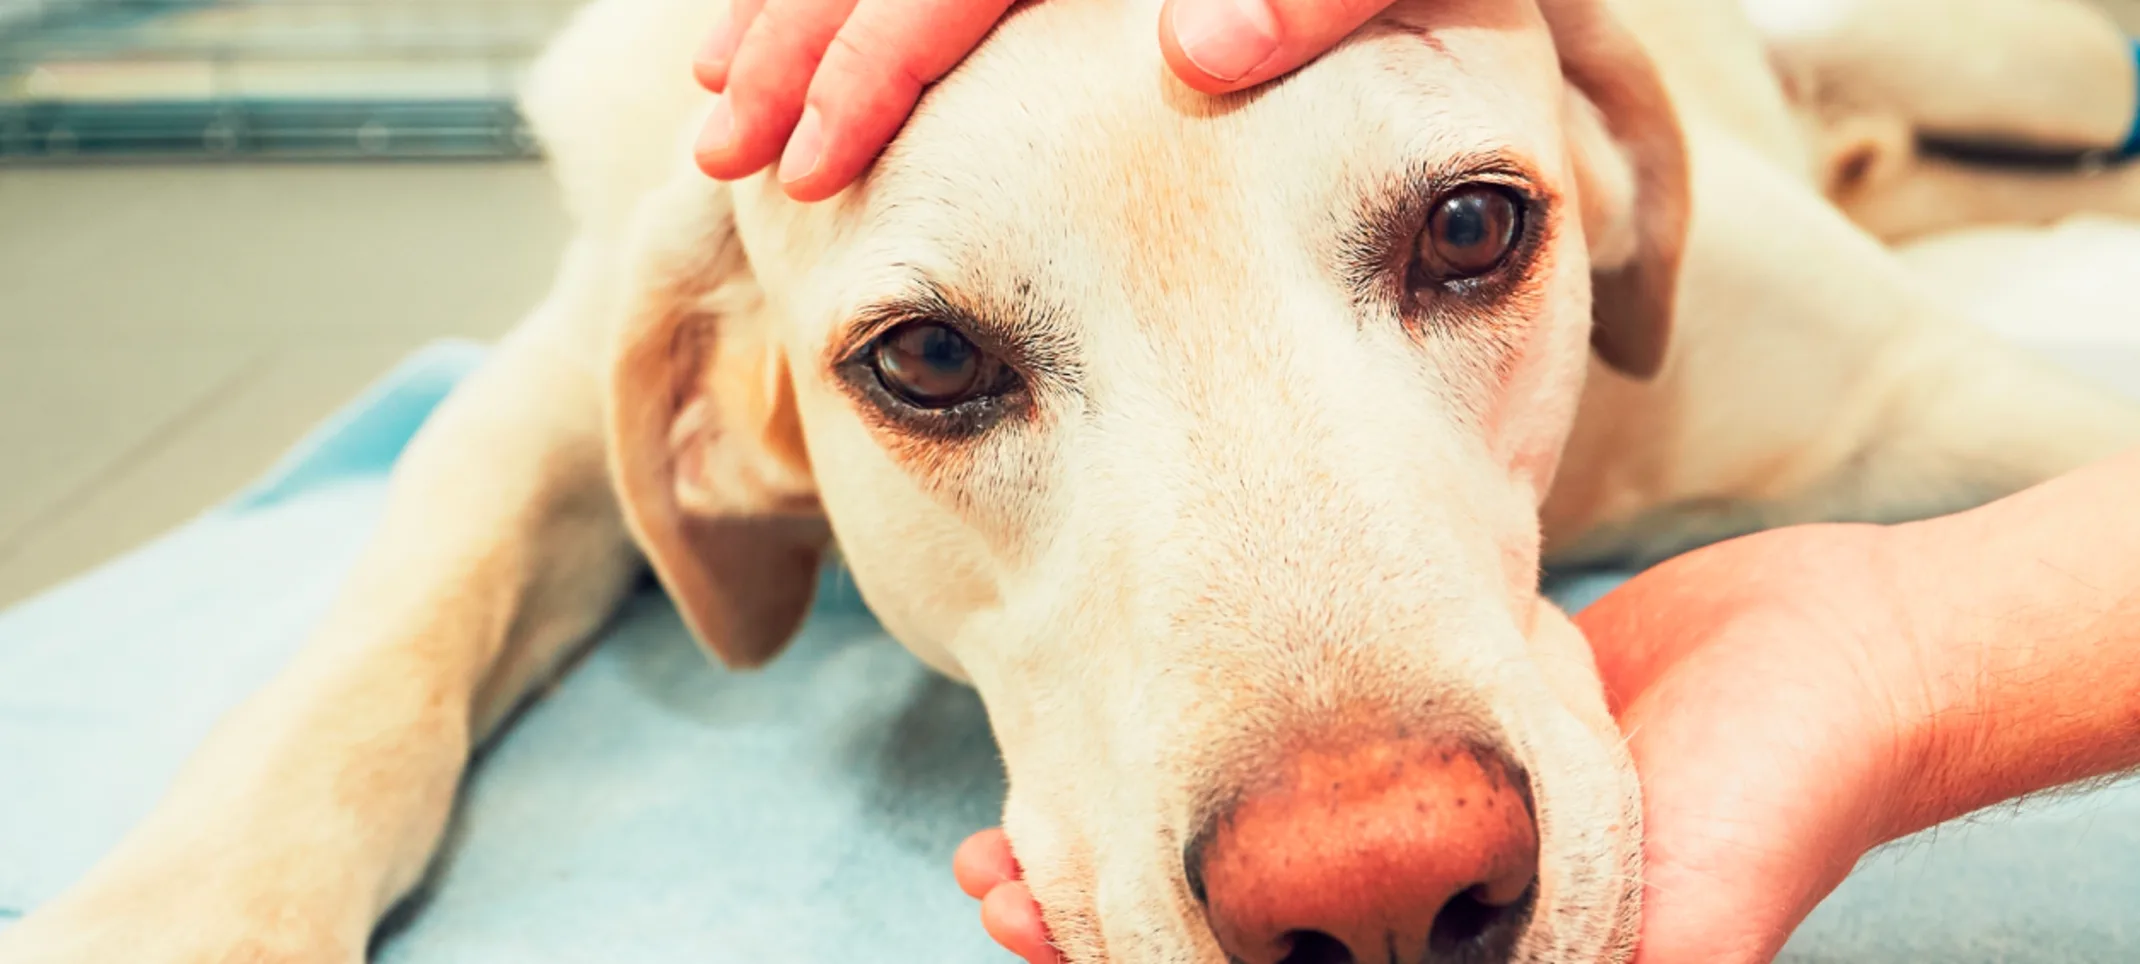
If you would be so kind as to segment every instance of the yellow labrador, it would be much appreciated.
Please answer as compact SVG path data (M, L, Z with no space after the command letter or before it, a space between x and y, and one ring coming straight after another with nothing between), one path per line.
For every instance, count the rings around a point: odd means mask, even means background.
M1977 503L2140 441L2136 411L2001 349L1909 274L1879 239L1955 223L2128 207L2129 175L2019 175L1941 162L1916 146L1938 135L2058 150L2114 146L2134 114L2133 70L2118 34L2084 8L2024 0L1738 4L1708 0L1431 0L1402 3L1296 77L1249 95L1209 100L1175 84L1152 43L1153 3L1052 0L1022 9L937 90L863 185L822 206L795 206L764 180L721 186L692 171L686 146L704 103L682 67L719 6L702 0L595 0L548 53L527 97L579 228L550 297L428 424L398 470L388 518L318 637L287 672L227 719L146 823L80 885L0 938L3 962L359 961L373 923L425 872L469 749L599 624L649 563L707 648L734 667L771 660L805 613L815 571L835 544L882 623L924 661L979 688L1009 768L1005 822L1061 948L1078 962L1592 962L1624 959L1638 908L1639 794L1583 642L1536 590L1541 558L1642 560L1755 527L1818 519L1900 519ZM1954 75L1940 44L2007 44L2002 19L2026 7L2031 54L1986 75Z

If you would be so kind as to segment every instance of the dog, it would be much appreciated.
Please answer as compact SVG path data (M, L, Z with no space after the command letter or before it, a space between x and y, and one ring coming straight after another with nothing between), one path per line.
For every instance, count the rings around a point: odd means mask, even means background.
M835 549L890 635L982 695L1008 771L1004 822L1056 941L1072 962L1613 962L1629 956L1639 909L1640 792L1583 639L1537 589L1541 562L1645 561L1761 527L1819 520L1897 521L1975 505L2140 442L2140 412L1998 343L1903 267L1886 243L1950 226L2140 208L2129 170L2021 172L1942 157L1940 141L2078 154L2115 148L2134 115L2130 51L2093 11L2050 1L1406 0L1292 78L1219 99L1180 87L1160 62L1147 0L1056 0L1022 7L928 97L864 182L828 203L798 206L762 177L724 186L691 169L688 141L706 103L684 66L720 6L695 0L594 0L559 37L529 81L526 101L577 227L551 294L426 425L395 472L387 517L332 611L295 664L223 722L144 823L78 886L0 937L3 962L361 961L372 926L426 871L469 752L596 630L649 566L712 655L737 668L772 660L806 613L816 572ZM2025 46L1993 71L1954 72L1950 47Z

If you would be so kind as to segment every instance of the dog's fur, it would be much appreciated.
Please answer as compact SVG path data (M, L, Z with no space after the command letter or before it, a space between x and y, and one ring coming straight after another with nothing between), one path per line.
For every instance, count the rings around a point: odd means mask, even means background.
M881 622L924 661L980 690L1009 767L1005 821L1057 939L1073 961L1220 961L1184 880L1181 849L1210 811L1273 763L1274 747L1411 732L1491 744L1530 773L1541 830L1540 890L1520 961L1619 961L1631 942L1640 846L1637 788L1581 637L1536 591L1540 559L1641 561L1764 525L1922 516L1990 499L2140 441L2140 414L1993 344L1902 268L1882 240L1985 220L2045 220L2081 208L2140 211L2133 173L2022 175L1937 159L1918 144L1943 137L2058 150L2114 146L2134 114L2133 71L2117 33L2089 9L2049 0L1749 0L1525 0L1412 0L1291 79L1247 95L1210 99L1181 88L1159 62L1150 3L1056 0L1024 7L935 91L864 184L826 205L796 206L762 178L723 187L690 169L687 142L705 101L683 66L720 5L699 0L595 0L545 57L527 96L578 228L552 295L429 423L399 466L387 520L317 639L282 677L231 715L145 824L79 886L0 938L0 962L359 961L373 923L424 873L469 749L600 623L649 562L698 636L732 666L772 659L805 613L815 570L835 542ZM962 436L913 418L848 376L848 356L889 301L928 296L1022 366L1026 385L985 431ZM1530 263L1505 289L1416 306L1390 295L1376 223L1412 223L1394 246L1401 270L1424 190L1476 175L1521 181L1543 201Z

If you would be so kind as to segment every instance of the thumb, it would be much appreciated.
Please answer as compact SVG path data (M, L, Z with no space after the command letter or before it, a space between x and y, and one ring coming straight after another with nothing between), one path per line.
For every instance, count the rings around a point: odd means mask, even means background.
M1160 42L1168 63L1186 84L1200 91L1213 94L1242 90L1289 72L1326 51L1394 0L1168 0L1161 15Z
M1818 897L1809 900L1802 881L1780 880L1736 867L1733 873L1714 873L1653 858L1645 871L1644 911L1634 964L1770 964Z
M1817 726L1799 725L1785 707L1759 705L1754 694L1699 678L1684 686L1665 685L1645 695L1621 719L1630 734L1629 749L1643 782L1644 893L1636 964L1769 964L1807 914L1845 878L1869 846L1856 763L1847 749L1830 744ZM1751 720L1698 706L1697 687L1714 693L1717 702L1755 706ZM1791 683L1765 680L1759 684L1787 690Z

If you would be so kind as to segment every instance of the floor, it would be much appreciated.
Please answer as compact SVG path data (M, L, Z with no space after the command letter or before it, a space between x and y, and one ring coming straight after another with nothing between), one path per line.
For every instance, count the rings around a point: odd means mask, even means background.
M20 600L185 521L259 473L304 431L414 347L439 337L495 338L540 298L561 247L566 226L541 167L523 163L438 165L97 167L0 170L0 607Z

